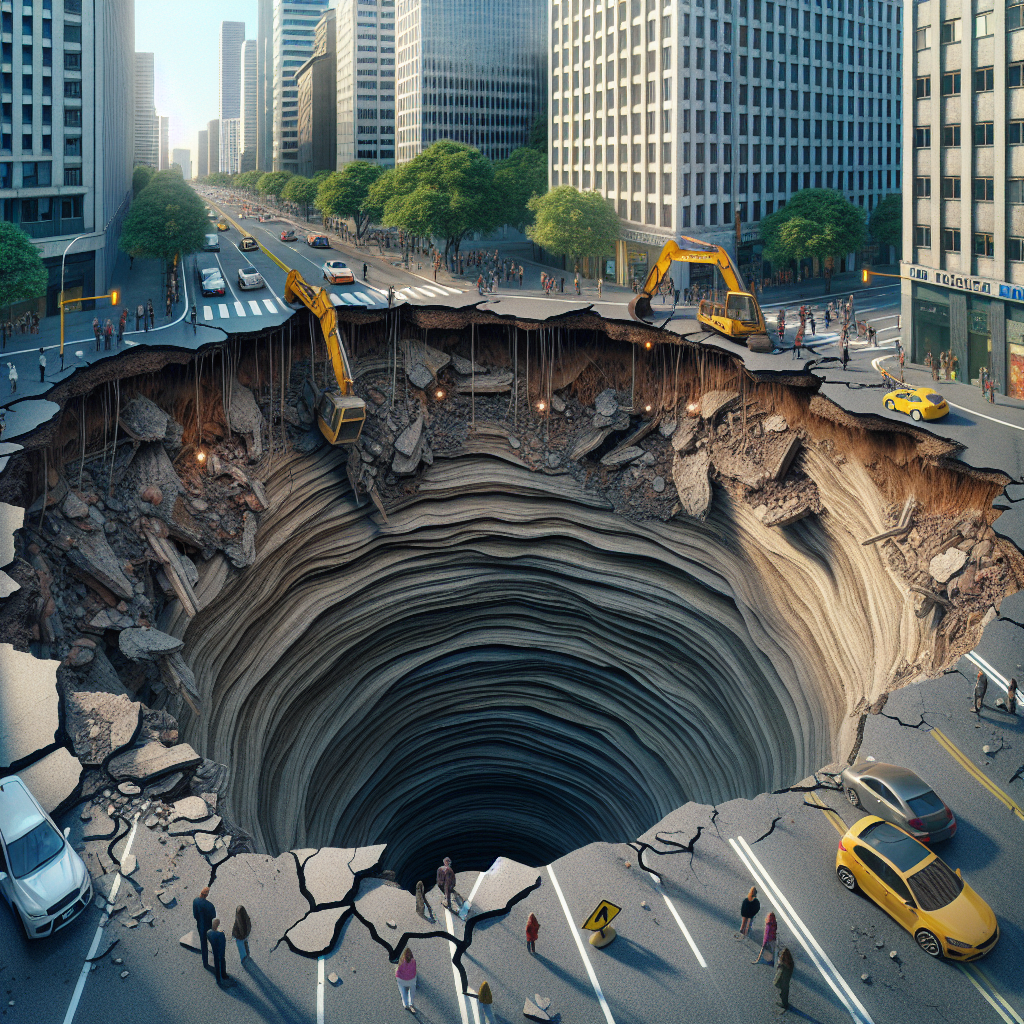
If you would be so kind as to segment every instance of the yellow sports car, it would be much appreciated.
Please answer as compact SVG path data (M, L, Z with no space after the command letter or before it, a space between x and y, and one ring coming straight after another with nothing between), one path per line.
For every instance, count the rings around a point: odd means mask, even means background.
M914 936L919 946L933 958L946 957L961 962L977 959L993 950L1000 934L995 915L985 901L964 882L958 870L954 872L926 846L896 826L876 816L867 816L856 822L840 840L836 861L838 879L850 891L860 890Z
M216 226L219 231L225 231L229 230L229 226L226 221L222 219L218 221Z
M884 404L887 409L909 414L914 421L938 419L949 413L948 403L938 393L927 387L922 387L916 389L902 388L887 393L884 397Z

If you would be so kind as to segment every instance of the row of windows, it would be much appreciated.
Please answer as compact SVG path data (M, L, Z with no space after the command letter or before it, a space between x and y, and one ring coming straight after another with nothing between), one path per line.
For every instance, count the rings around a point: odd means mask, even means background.
M994 238L991 233L977 232L973 234L973 255L992 258L994 254ZM1009 262L1024 262L1024 237L1008 236L1006 240L1006 253ZM942 247L943 251L953 253L961 253L961 233L960 229L943 228ZM931 248L931 227L926 225L916 225L914 231L915 245L922 248Z
M994 68L990 66L974 69L974 87L976 92L989 92L994 90ZM941 90L943 96L961 95L961 71L953 71L942 74ZM1015 62L1007 67L1007 84L1009 88L1024 88L1024 62ZM931 97L931 76L919 76L915 82L915 98L922 99Z
M21 162L21 176L20 187L25 188L49 187L53 184L52 177L52 164L48 161ZM7 189L14 188L13 164L9 162L0 162L0 189ZM64 168L64 185L82 185L82 168ZM21 218L24 219L37 219L37 218Z
M977 147L994 145L994 122L976 122L973 127L973 144ZM942 147L961 147L961 124L942 125L941 133ZM1011 144L1020 144L1024 139L1024 120L1016 120L1008 122L1007 131L1007 142ZM922 126L914 129L914 148L922 149L931 148L931 126Z
M973 180L973 199L979 201L994 201L994 179L990 177L978 177ZM1014 205L1024 203L1024 178L1011 178L1006 181L1006 201ZM941 196L945 199L961 199L961 178L957 176L946 176L941 179ZM931 178L927 176L918 176L915 180L915 195L919 198L927 198L931 196Z
M82 67L82 51L65 51L63 57L63 66L66 71L80 71ZM7 64L13 63L12 43L4 42L0 45L0 63ZM22 67L32 66L34 62L33 48L29 46L22 46ZM48 69L53 66L51 47L43 47L41 66Z

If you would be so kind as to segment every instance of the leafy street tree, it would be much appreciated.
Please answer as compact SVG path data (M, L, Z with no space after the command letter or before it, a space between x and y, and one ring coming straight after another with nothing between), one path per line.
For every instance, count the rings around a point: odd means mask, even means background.
M544 194L547 190L547 160L545 152L523 146L513 151L507 159L495 164L495 183L502 198L502 210L506 223L519 227L532 222L533 216L527 205L533 196Z
M308 217L309 208L316 200L318 187L316 182L303 176L296 175L289 178L285 184L280 194L282 198L303 207L305 217Z
M312 175L312 179L318 186L334 172L328 169L322 169L317 171Z
M141 192L150 182L156 172L151 167L144 165L140 165L134 168L132 181L133 193L133 197L137 197Z
M370 213L363 209L371 186L385 173L379 165L360 161L347 163L343 170L331 173L320 183L315 205L326 215L352 218L355 224L357 240L361 239L371 222Z
M876 206L870 218L869 228L871 235L877 244L884 247L892 246L899 249L902 239L902 201L900 195L890 194L883 197Z
M119 242L120 249L133 257L161 259L168 263L179 253L183 255L199 249L209 228L203 201L194 190L184 182L179 173L170 170L157 173L132 205L125 220Z
M612 204L599 193L590 191L581 192L569 185L564 184L530 200L527 207L535 216L534 223L527 227L526 234L533 242L552 253L572 258L575 265L584 257L600 257L613 250L620 233L620 226Z
M284 187L290 177L292 177L291 173L286 171L265 172L259 179L256 187L260 195L282 196Z
M233 184L235 176L227 173L218 171L210 174L203 179L206 184L221 186L229 186Z
M544 155L546 160L548 141L548 120L546 115L542 114L536 117L532 124L528 144L529 148L533 149Z
M862 249L866 236L864 209L848 201L842 192L828 189L805 189L796 193L781 210L764 218L760 224L760 232L764 245L764 257L777 266L783 266L804 258L814 257L824 262Z
M415 236L444 239L444 253L457 252L463 240L474 231L489 232L504 222L500 194L495 184L493 165L481 152L465 144L445 140L435 143L411 161L385 173L371 187L364 209L376 222L405 229Z
M172 162L169 167L169 169L174 171L183 177L183 170L180 164L176 162Z
M48 274L38 250L32 243L28 235L12 222L0 222L0 307L9 307L16 303L35 298L45 293L48 281Z
M244 190L255 190L260 179L264 172L257 170L249 170L238 175L234 182L235 187Z

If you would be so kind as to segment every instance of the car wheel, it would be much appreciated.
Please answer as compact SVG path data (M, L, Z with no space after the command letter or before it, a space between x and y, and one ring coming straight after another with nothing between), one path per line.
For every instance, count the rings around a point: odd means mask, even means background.
M887 409L891 411L895 411L895 405L894 401L890 399L886 401L885 405Z
M914 409L911 413L912 419L916 421L920 421L922 417L920 410Z
M855 790L851 787L847 787L846 791L846 795L849 802L853 807L860 807L861 805L859 796Z
M856 879L851 870L844 866L840 866L837 870L837 875L841 883L847 889L851 892L857 891L857 884Z
M926 953L934 958L938 959L942 957L942 948L937 938L930 931L924 930L920 930L915 934L915 938L918 944Z

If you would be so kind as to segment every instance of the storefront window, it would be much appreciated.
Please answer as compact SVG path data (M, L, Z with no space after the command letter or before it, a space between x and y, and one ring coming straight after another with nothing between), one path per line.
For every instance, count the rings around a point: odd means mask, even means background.
M975 381L979 379L981 367L991 367L991 340L990 319L991 301L969 295L967 303L968 349L969 374L968 380Z
M934 362L938 364L942 352L950 349L950 326L948 293L944 290L932 288L924 285L915 285L913 301L913 331L912 362L923 364L929 351Z
M1007 395L1024 401L1024 307L1013 303L1006 303L1007 370L1008 374Z

